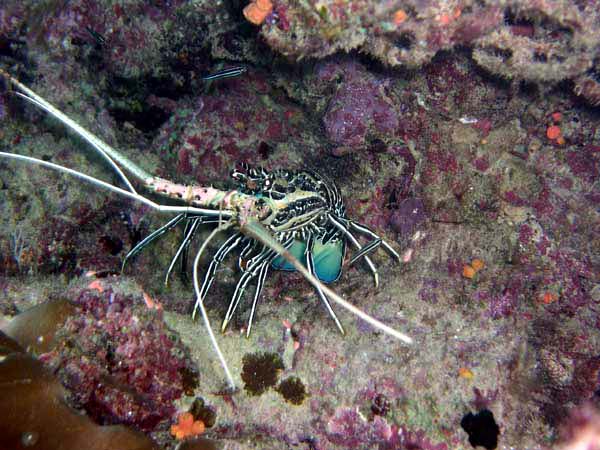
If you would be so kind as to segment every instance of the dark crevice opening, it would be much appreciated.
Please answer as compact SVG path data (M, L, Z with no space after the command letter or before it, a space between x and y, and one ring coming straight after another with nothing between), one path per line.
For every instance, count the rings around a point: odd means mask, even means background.
M461 421L461 426L468 435L469 437L469 442L473 447L482 446L488 450L492 450L496 449L498 444L499 428L491 411L487 409L484 409L475 414L469 412L468 414L464 415Z
M509 26L532 27L534 26L534 22L529 19L517 16L511 9L507 9L504 13L504 23Z
M110 81L108 96L111 100L107 109L118 123L129 122L144 133L154 133L170 116L170 112L149 104L146 99L152 94L158 97L164 97L177 100L182 94L169 81L149 78L140 80L128 79L120 77L113 77Z

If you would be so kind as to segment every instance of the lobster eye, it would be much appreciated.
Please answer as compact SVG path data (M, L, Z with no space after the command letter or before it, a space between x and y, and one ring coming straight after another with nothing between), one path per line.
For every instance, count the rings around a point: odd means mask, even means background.
M259 214L258 218L261 222L267 218L271 215L272 211L269 207L265 202L265 201L261 199L256 202L255 206L256 210Z

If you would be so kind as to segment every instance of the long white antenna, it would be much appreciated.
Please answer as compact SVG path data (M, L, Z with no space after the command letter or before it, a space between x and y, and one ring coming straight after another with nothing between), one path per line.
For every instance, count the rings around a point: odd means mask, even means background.
M4 77L18 89L17 95L45 111L77 134L86 141L97 151L102 155L118 174L132 193L137 193L130 181L116 162L120 164L133 175L143 182L152 176L108 144L73 120L33 91L6 72L0 68L0 76Z
M4 152L0 152L0 157L22 161L38 165L65 173L84 180L96 186L101 187L126 197L136 200L149 206L157 211L171 213L183 213L198 214L216 217L221 216L225 218L230 218L234 213L225 210L223 211L184 206L175 206L161 205L137 193L128 191L91 176L67 167L47 161L23 155Z
M217 227L216 227L204 241L197 253L193 265L193 281L196 298L196 301L193 312L192 317L194 320L198 309L199 309L213 347L225 372L229 384L232 389L235 389L235 383L227 364L218 344L210 323L207 312L204 306L204 302L201 296L199 279L198 274L198 270L200 258L209 243L217 234L230 226L230 223L226 223Z

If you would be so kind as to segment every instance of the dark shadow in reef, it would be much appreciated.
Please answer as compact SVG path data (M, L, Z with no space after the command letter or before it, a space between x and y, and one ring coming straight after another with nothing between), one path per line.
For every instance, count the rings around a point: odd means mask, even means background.
M470 412L463 417L461 421L461 426L469 436L469 443L474 447L481 446L489 450L495 450L498 444L498 436L500 431L492 412L487 409L484 409L475 414Z

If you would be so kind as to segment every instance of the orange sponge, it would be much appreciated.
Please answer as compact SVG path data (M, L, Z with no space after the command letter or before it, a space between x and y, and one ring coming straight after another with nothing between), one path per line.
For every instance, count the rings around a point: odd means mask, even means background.
M255 25L259 25L263 23L266 18L273 10L273 6L271 0L255 0L248 4L243 10L244 17L250 22Z

